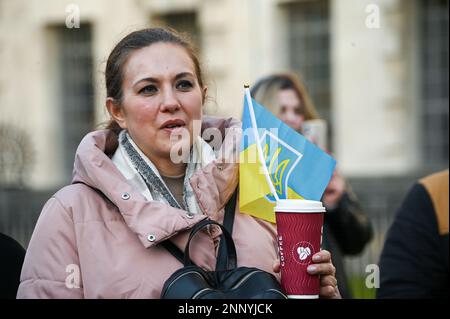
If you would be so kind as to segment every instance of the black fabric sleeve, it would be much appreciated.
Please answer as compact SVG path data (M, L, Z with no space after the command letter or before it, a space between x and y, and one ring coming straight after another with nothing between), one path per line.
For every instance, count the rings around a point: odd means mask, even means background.
M341 250L344 255L354 255L362 252L366 244L371 240L373 233L372 227L370 221L367 216L362 210L356 198L347 192L342 197L337 207L328 211L325 215L325 219L329 226L329 229L333 234Z
M0 233L0 262L1 260L0 268L2 276L0 287L0 299L15 299L20 281L20 275L25 255L25 249L16 241L10 237Z
M441 257L440 240L436 218L432 202L425 188L420 184L416 184L410 191L399 209L392 225L388 232L380 260L380 286L377 292L377 298L432 298L436 288L442 281L442 277L446 272Z

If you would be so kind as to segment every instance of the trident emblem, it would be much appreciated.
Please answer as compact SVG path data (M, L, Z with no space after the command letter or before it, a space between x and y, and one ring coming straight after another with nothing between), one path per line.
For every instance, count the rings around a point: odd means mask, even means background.
M265 159L269 174L277 193L280 198L288 198L288 190L289 178L292 172L299 162L303 155L288 144L280 139L269 131L265 130L260 140L260 144L263 150L263 154ZM271 202L275 202L275 199L271 193L265 197Z

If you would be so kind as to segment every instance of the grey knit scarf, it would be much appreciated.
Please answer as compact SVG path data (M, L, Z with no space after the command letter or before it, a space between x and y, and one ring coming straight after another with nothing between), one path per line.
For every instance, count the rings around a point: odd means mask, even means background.
M200 209L189 181L191 176L198 170L208 164L215 159L214 153L207 143L199 137L197 141L200 144L201 152L198 151L198 145L191 148L183 185L183 199L184 203L179 204L162 179L157 169L154 165L148 158L143 159L144 154L140 151L129 135L125 130L120 133L119 137L120 147L124 149L127 156L135 169L142 179L152 195L153 199L165 202L171 206L181 209L183 208L193 214L199 213Z

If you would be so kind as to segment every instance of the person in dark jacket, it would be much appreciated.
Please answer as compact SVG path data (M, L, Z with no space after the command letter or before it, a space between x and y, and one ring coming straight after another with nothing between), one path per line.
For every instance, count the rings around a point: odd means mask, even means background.
M370 241L373 233L371 224L367 216L363 211L356 197L340 173L336 170L323 196L322 200L327 210L324 220L322 247L333 253L333 262L336 268L336 277L342 298L351 298L352 296L345 271L343 256L360 254ZM253 98L267 108L279 118L299 133L304 133L304 121L320 119L319 118L312 101L303 83L296 75L289 73L281 73L267 76L256 82L251 91Z
M24 248L16 241L10 237L1 233L0 234L0 272L2 276L0 287L0 299L15 299L20 281L20 276L22 265L24 260L25 252Z
M377 298L449 298L449 171L445 170L431 175L422 179L412 187L397 213L394 221L388 232L387 237L380 259L380 285L377 291Z

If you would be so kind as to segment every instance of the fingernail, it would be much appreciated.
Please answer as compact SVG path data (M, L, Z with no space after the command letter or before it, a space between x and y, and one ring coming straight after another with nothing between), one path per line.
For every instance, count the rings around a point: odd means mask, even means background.
M317 269L317 267L313 265L311 265L307 267L307 271L310 272L315 272Z
M312 258L313 261L317 262L321 260L321 256L319 255L314 255Z

